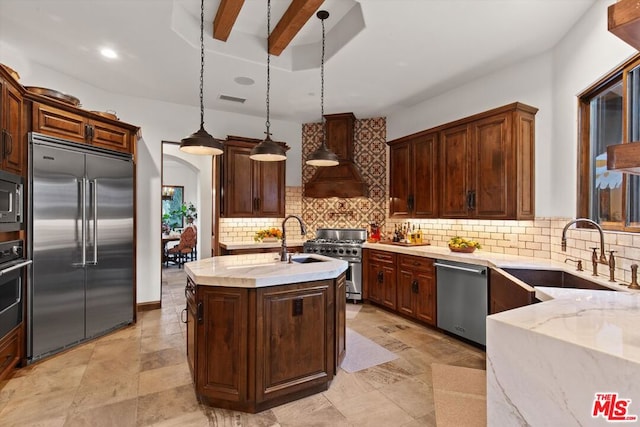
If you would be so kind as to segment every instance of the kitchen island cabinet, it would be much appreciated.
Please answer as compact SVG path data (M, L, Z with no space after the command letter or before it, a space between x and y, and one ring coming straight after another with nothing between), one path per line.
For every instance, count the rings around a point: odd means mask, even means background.
M322 391L327 389L345 353L346 327L345 308L345 272L348 264L343 261L317 255L296 257L300 262L287 263L275 260L272 254L257 254L217 257L184 264L188 279L186 289L187 354L197 396L202 402L218 407L254 413Z

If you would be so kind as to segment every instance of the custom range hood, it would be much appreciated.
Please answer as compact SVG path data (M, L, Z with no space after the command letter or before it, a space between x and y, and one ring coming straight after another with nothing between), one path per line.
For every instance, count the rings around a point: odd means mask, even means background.
M304 197L319 198L337 197L342 198L368 197L368 185L362 178L354 162L354 127L356 118L353 113L342 113L338 114L324 115L325 121L326 142L329 149L337 155L339 162L338 166L324 167L318 167L314 175L304 186Z

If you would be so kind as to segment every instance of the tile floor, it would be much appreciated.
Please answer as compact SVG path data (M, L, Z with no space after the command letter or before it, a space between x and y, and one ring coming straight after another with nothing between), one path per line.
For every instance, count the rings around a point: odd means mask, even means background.
M418 325L367 304L347 320L348 327L397 354L398 359L354 373L339 370L328 391L256 414L248 414L202 406L195 399L185 352L185 328L179 317L184 305L184 271L171 267L163 272L163 309L139 313L137 324L22 369L10 379L0 383L0 426L118 426L226 426L230 427L305 426L434 426L435 418L430 364L435 363L485 369L485 356L484 352L433 330Z

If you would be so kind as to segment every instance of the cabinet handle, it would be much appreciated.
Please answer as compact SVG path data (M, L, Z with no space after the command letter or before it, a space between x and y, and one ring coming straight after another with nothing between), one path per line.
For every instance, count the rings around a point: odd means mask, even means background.
M474 189L471 193L471 204L472 210L475 210L476 206L476 192Z
M0 156L0 160L1 162L4 158L4 153L5 151L4 146L5 148L6 135L9 133L4 129L2 129L2 134L0 144L1 142Z
M260 211L261 198L260 200L260 198L256 198L256 211Z
M407 210L409 211L413 211L414 207L414 197L413 195L409 195L407 201Z
M200 301L197 305L197 318L198 322L202 322L203 320L203 303L201 302Z
M472 191L467 191L466 199L467 209L469 211L473 210L472 209Z
M377 275L377 280L379 284L381 284L383 283L384 275L382 271L379 271Z
M5 130L3 130L4 134L8 137L9 143L5 145L4 136L3 139L3 157L8 156L12 153L13 142L13 138L11 133L10 133Z
M188 308L186 308L182 310L181 315L181 319L182 323L188 323L188 319L187 312Z
M413 293L418 293L419 291L419 283L417 279L414 279L412 283L411 284L411 288Z

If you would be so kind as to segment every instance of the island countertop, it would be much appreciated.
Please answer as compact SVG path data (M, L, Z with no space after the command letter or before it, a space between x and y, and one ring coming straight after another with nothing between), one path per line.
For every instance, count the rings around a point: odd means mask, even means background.
M308 258L315 258L323 261L305 263L280 261L279 254L275 253L259 253L254 254L219 256L186 263L184 265L186 274L198 285L205 285L247 288L254 288L328 279L333 279L348 269L348 262L316 254L311 255L303 254L294 255L293 259L302 260Z
M640 415L640 385L637 380L640 374L640 293L537 287L536 293L544 302L491 315L487 319L487 396L489 425L607 425L602 413L594 414L594 402L607 394L617 393L619 400L630 399L629 415Z

